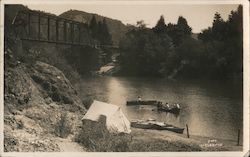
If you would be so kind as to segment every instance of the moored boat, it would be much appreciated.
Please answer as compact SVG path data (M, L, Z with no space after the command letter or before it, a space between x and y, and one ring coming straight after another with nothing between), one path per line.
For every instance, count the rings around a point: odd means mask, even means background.
M147 121L139 120L133 120L135 121L131 121L131 127L145 129L163 130L166 130L181 134L183 133L184 129L185 128L181 128L168 124L167 124L163 122L152 121L146 120Z
M127 101L127 103L125 104L130 105L151 105L156 106L161 102L154 100L135 100L133 101Z

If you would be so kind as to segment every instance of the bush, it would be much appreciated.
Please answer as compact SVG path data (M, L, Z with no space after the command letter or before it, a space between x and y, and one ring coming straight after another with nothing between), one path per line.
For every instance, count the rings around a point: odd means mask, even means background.
M10 152L19 151L19 148L17 147L19 144L19 140L14 137L10 132L4 131L4 152Z
M67 113L62 113L60 116L60 118L56 124L55 127L55 134L60 137L63 138L65 138L71 133L72 127L67 119L68 119Z
M128 151L129 147L129 143L131 142L131 135L123 133L118 134L110 133L108 131L105 126L105 123L103 123L97 122L95 126L94 124L94 127L90 127L86 125L84 125L76 136L75 140L80 143L82 144L90 150L88 151L105 152L123 152Z

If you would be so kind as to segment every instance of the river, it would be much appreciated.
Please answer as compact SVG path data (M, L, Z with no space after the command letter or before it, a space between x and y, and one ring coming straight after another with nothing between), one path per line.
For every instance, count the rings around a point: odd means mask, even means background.
M107 102L121 106L124 113L129 119L144 119L153 118L159 121L163 121L180 127L185 127L188 123L190 134L193 135L226 139L237 140L237 135L238 129L242 129L243 116L242 93L241 83L229 81L204 81L199 80L179 81L172 81L164 79L152 78L115 77L104 76L89 78L84 78L79 86L81 99L89 98ZM137 99L137 96L141 96L144 99L154 99L165 102L172 103L177 103L181 104L181 111L179 115L175 115L171 113L152 111L153 107L147 106L140 107L136 106L126 106L126 100L133 100ZM242 130L241 132L241 140L242 138Z

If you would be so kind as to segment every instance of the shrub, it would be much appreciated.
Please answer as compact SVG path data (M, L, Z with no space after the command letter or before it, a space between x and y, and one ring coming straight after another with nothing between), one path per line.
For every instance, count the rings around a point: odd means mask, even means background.
M68 119L67 113L62 113L60 116L60 117L58 121L55 126L55 134L60 137L65 138L71 133L72 127L67 119Z
M18 144L19 146L19 140L15 138L12 134L6 131L4 131L4 151L6 152L10 152L19 151Z
M83 126L80 130L75 139L76 141L82 144L90 150L88 151L107 152L123 152L128 151L129 147L129 143L131 142L131 135L123 133L116 134L112 133L109 133L109 132L106 128L104 123L97 122L93 127L87 126L85 123Z

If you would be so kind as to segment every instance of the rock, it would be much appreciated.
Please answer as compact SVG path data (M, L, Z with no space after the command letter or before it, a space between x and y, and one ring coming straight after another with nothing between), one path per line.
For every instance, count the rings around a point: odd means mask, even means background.
M81 117L86 113L86 109L77 95L76 91L68 80L60 70L48 64L40 62L36 62L34 65L28 68L24 63L20 63L20 65L15 67L9 67L5 72L5 84L4 91L5 89L4 102L4 151L60 151L54 140L48 140L55 138L54 130L56 122L60 119L59 113L67 112L72 126L72 133L80 123L81 125Z
M47 104L51 104L53 102L51 98L49 97L45 98L46 105Z
M39 84L43 93L47 93L45 97L48 95L53 101L59 102L65 104L70 104L75 105L79 107L83 107L83 106L80 100L77 96L75 91L76 91L72 86L68 79L66 78L62 72L53 66L50 65L42 62L36 62L30 74L31 74L32 79L38 84Z
M5 79L5 92L8 97L5 97L5 101L9 101L13 103L15 106L20 107L20 105L27 105L30 99L31 95L31 89L32 83L30 78L24 70L24 67L20 66L13 69L9 69L5 72L7 72L7 74L4 79Z

